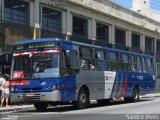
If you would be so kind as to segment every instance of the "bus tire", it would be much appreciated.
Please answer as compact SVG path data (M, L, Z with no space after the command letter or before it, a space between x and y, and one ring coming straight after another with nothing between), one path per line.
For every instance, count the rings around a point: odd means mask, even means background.
M132 97L124 97L125 102L138 102L139 100L139 88L138 87L134 87L132 95Z
M132 101L134 102L138 102L139 100L139 88L138 87L134 87L133 92Z
M48 104L46 103L34 103L34 107L35 107L37 111L43 111L47 110Z
M110 99L101 99L97 100L97 103L100 105L105 105L109 103L110 101Z
M73 103L73 104L76 109L83 109L87 108L90 103L89 95L89 91L88 93L87 89L83 88L81 88L78 94L78 100L74 102Z

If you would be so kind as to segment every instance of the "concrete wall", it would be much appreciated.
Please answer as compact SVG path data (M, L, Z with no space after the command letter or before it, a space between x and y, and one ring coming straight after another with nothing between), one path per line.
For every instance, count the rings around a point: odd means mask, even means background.
M140 14L144 15L145 16L150 16L151 15L150 6L150 0L132 0L132 6L133 4L132 10L139 13Z
M106 0L64 0L70 2L74 4L76 4L84 8L89 9L93 11L94 11L94 10L98 12L98 13L105 14L111 17L116 17L116 19L120 19L130 23L133 24L143 27L150 30L155 31L155 30L159 32L160 32L160 23L155 21L151 19L141 15L128 9L122 7L110 1Z

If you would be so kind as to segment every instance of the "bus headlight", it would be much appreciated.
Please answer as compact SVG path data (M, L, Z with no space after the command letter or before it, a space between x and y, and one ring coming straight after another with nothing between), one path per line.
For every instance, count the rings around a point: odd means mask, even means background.
M11 90L12 93L14 91L14 87L11 87L10 91Z

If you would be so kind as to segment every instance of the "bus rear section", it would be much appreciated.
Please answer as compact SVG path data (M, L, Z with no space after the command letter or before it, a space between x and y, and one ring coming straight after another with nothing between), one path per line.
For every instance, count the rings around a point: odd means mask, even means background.
M115 98L119 98L124 97L124 100L127 102L134 102L139 101L139 96L141 95L145 95L145 94L154 92L155 88L155 75L153 74L139 73L131 72L117 71L119 72L109 71L100 71L82 70L80 74L78 75L77 76L77 85L79 89L83 88L87 92L86 96L88 97L88 94L91 101L92 100L98 100L96 101L100 104L104 104L108 103L111 99Z

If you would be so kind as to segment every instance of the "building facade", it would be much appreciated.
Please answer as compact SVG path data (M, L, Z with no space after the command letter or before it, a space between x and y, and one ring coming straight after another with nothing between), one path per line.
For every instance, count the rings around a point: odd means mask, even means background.
M131 10L127 9L112 2L108 0L0 0L0 51L7 51L11 50L16 41L27 39L39 38L46 37L55 37L82 42L110 47L140 52L142 53L151 54L155 56L155 60L158 66L156 67L158 75L160 72L159 66L160 60L160 56L159 58L160 50L160 32L160 23L151 19Z
M151 16L150 2L150 0L133 0L132 3L133 7L132 5L132 10L133 10L143 15L147 16Z
M133 0L132 2L132 6L133 5L131 9L136 12L143 15L148 17L156 21L160 22L160 11L154 9L159 7L155 4L155 6L153 3L152 4L150 0ZM151 8L151 6L153 6L156 8ZM158 1L154 1L157 2L158 5Z

